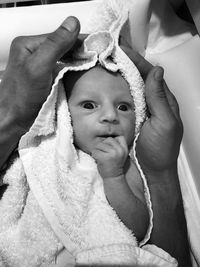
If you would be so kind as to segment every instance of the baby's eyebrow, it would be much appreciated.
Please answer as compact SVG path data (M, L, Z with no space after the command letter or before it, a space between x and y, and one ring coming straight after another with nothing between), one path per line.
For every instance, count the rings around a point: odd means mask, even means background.
M87 94L81 93L79 94L77 95L79 96L75 96L75 101L79 102L80 103L88 101L88 102L92 101L91 102L97 101L97 98L95 96Z
M89 96L89 98L93 97L97 97L98 96L98 92L95 91L97 90L92 90L88 88L84 88L84 90L79 90L78 94L79 96L88 98Z
M132 96L125 96L124 94L120 94L117 96L117 100L119 100L119 102L134 103Z
M123 96L119 98L120 102L125 102L132 103L133 101L133 99L131 98L123 98Z

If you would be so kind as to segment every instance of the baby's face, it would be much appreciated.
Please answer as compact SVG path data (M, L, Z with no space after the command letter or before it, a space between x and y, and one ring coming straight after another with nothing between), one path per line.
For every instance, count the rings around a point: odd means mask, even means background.
M71 113L74 135L75 145L86 153L91 154L96 145L107 137L113 137L123 135L129 148L132 143L134 138L135 119L133 98L130 93L128 84L119 73L111 73L98 66L80 75L76 73L70 74L74 76L73 78L74 82L70 85L67 80L65 81L68 85L68 89L72 90L68 101L70 113Z

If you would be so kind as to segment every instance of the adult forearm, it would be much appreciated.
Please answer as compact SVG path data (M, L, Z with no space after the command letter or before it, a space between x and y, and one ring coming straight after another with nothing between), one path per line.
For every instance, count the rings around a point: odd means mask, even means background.
M6 162L13 151L15 149L20 138L24 133L23 130L16 126L14 118L14 114L13 116L9 111L8 108L2 107L3 105L4 104L0 103L0 151L0 170Z
M168 170L158 173L152 173L147 176L152 200L154 216L153 222L154 224L153 231L151 237L150 242L162 248L169 253L178 260L180 267L187 266L187 267L191 266L188 241L187 236L187 230L182 199L176 166Z

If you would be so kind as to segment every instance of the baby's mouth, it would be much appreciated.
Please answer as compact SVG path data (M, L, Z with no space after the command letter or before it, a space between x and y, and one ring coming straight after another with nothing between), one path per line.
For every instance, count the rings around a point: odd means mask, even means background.
M104 134L97 136L103 139L110 138L108 137L114 138L120 135L116 134L112 133L113 134Z

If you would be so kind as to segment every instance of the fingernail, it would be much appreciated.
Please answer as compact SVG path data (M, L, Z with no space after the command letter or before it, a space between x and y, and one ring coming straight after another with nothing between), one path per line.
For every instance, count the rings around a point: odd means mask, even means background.
M71 16L69 17L64 21L62 25L68 30L68 31L73 32L77 29L78 23L76 18Z
M163 79L164 73L164 69L161 67L157 67L156 71L154 73L154 77L156 81L162 81Z

